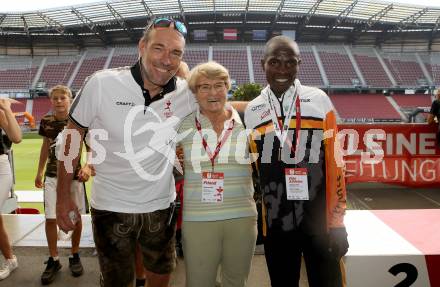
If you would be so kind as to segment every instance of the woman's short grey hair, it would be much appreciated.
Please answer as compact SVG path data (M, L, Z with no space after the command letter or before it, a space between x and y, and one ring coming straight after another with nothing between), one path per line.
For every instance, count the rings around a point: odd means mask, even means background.
M214 61L207 61L209 62L202 63L196 66L190 71L190 75L188 78L188 84L189 88L194 94L197 92L197 88L198 82L201 76L205 77L211 80L218 79L223 80L228 90L231 88L231 83L229 73L227 69L222 65Z

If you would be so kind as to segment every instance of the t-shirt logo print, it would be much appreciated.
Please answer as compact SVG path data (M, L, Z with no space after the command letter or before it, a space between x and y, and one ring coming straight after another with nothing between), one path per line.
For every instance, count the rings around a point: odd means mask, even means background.
M164 113L164 117L166 118L170 118L173 114L171 110L171 102L169 99L165 102Z
M151 173L146 171L144 167L146 160L154 155L154 158L157 159L157 153L162 154L165 159L171 164L179 169L180 167L179 163L176 159L175 152L175 143L181 136L185 137L189 132L185 134L179 135L174 127L178 126L180 120L177 116L172 116L163 121L155 111L149 107L146 107L146 111L152 114L157 121L149 121L135 131L132 131L134 120L139 113L144 114L144 105L139 105L132 108L128 114L124 123L124 144L125 152L115 152L116 155L129 161L131 166L142 179L149 181L154 181L159 180L166 174L168 169L167 164L169 163L165 163L158 169L158 173ZM136 152L131 138L152 131L154 136L151 136L149 141L142 150Z

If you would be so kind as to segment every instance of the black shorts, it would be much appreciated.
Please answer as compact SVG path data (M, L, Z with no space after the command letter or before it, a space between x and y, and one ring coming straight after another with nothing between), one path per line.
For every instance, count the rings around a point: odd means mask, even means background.
M136 244L140 245L143 255L143 261L145 268L154 273L161 274L170 274L175 268L176 263L175 242L175 216L171 213L169 208L148 213L135 214L127 213L120 213L95 209L91 208L91 213L93 233L101 271L101 286L127 286L134 279L134 268Z

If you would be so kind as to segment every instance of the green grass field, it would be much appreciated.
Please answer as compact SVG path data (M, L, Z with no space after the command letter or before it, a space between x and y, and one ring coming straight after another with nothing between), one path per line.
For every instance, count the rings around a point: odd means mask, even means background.
M38 166L39 155L42 142L42 137L35 133L28 133L23 135L23 141L19 144L13 146L16 182L15 183L15 190L38 190L34 185L34 181ZM19 203L19 207L31 207L39 209L41 214L43 211L43 203L28 203L23 202ZM89 199L90 189L90 180L86 185L88 195Z

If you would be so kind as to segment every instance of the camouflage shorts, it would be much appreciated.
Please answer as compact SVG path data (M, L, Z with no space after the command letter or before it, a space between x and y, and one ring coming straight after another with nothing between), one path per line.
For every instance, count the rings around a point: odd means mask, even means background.
M134 279L134 268L136 244L140 245L143 255L143 260L145 268L154 273L161 274L169 274L174 270L176 262L175 243L175 215L170 221L170 208L149 213L135 214L120 213L95 209L91 208L92 225L95 244L98 255L101 272L101 286L126 286Z

